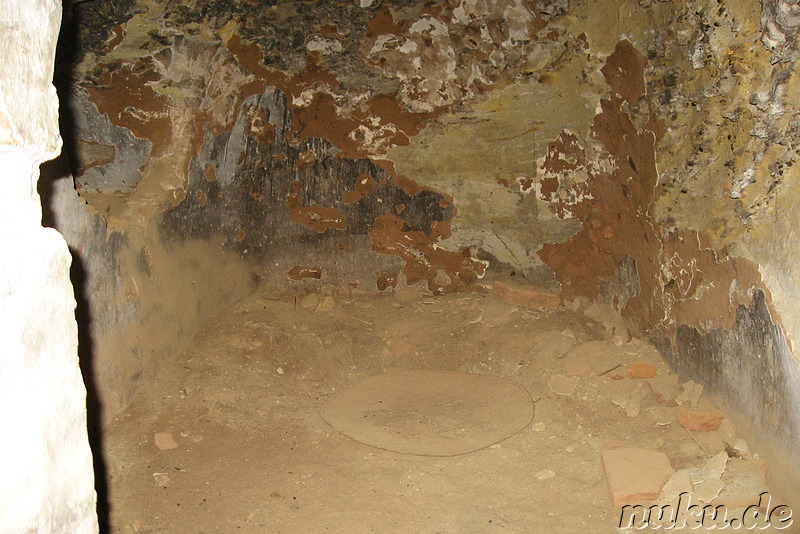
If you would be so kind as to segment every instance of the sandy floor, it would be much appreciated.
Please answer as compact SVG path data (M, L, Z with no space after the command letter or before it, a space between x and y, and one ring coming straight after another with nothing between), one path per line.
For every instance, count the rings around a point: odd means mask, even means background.
M624 376L628 364L651 363L661 377L669 373L653 347L637 340L617 344L605 340L603 326L570 311L540 312L518 309L481 293L432 298L409 291L397 293L365 293L337 296L333 311L310 307L314 299L255 295L213 319L181 358L164 363L158 375L106 429L105 442L112 532L216 533L233 532L306 533L324 532L525 533L618 533L619 512L613 509L601 461L601 451L618 446L642 447L666 452L675 470L699 466L735 441L733 426L725 422L719 431L689 433L669 416L644 380ZM320 406L334 392L363 377L395 369L444 369L498 375L526 386L535 402L534 422L519 433L491 447L465 456L438 458L396 454L358 443L332 429L319 415ZM560 391L557 381L574 374L581 376L573 392ZM638 406L624 405L634 391L642 398Z

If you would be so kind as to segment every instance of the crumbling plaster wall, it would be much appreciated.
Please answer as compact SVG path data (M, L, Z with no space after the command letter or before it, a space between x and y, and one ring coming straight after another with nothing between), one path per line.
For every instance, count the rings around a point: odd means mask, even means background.
M675 367L685 375L700 377L725 405L740 412L742 427L750 430L773 462L773 473L782 475L787 495L800 495L800 461L795 450L800 437L800 372L795 355L800 330L799 311L800 272L795 258L798 247L800 215L798 208L798 116L800 93L796 71L797 39L800 11L795 3L767 0L757 2L728 1L710 5L689 1L659 37L663 58L650 74L660 89L658 103L668 130L659 148L660 190L652 215L672 236L690 233L714 263L676 248L662 267L666 279L684 287L683 298L692 305L670 303L668 316L679 325L663 348ZM730 311L714 316L706 310ZM731 265L723 276L718 267Z
M95 382L107 416L122 406L160 358L177 349L198 324L195 319L215 308L214 294L257 278L278 284L378 287L420 282L437 294L465 289L484 274L487 262L481 247L439 245L452 235L451 220L457 210L450 195L399 174L386 153L416 135L430 120L498 84L507 85L520 76L529 76L520 44L532 50L531 31L545 46L542 62L559 54L558 32L545 32L550 14L518 2L488 10L483 4L449 14L451 7L404 4L364 9L356 5L265 3L255 10L250 2L176 4L144 1L105 5L71 4L71 34L79 36L65 54L68 79L62 85L65 132L78 198L65 180L54 180L49 202L55 226L63 229L83 267ZM559 239L575 229L574 221L559 222L548 209L543 214ZM450 45L433 15L450 19L460 43ZM497 191L506 196L517 174L501 169ZM187 261L187 247L207 247ZM519 19L519 27L505 28L505 19ZM431 47L435 39L443 43L442 54ZM552 280L552 275L537 261L536 266ZM409 60L422 72L407 71ZM537 219L536 205L527 218Z
M7 0L0 4L0 130L0 163L3 169L3 194L0 198L0 380L0 425L4 429L0 457L0 531L20 533L87 533L98 532L92 459L87 436L86 393L78 365L75 302L69 278L70 256L64 239L54 230L41 227L41 207L36 190L39 163L56 156L62 146L58 132L57 99L52 83L55 48L61 14L61 4L50 0Z
M800 333L798 268L792 253L797 236L796 123L796 7L776 0L720 0L716 2L523 0L440 2L293 2L128 0L107 6L73 5L79 39L68 102L75 118L71 143L77 191L107 238L105 246L142 260L137 278L135 262L113 262L116 293L130 295L131 277L141 293L141 265L173 257L188 243L213 244L199 257L223 257L277 285L389 287L399 278L439 294L466 289L489 270L511 272L533 283L558 290L571 306L598 302L621 317L630 332L652 337L681 374L703 381L727 404L735 408L793 461L786 449L800 437L797 362L788 347ZM156 290L149 304L133 293L133 318L159 303ZM120 381L134 382L144 363L134 365ZM199 261L198 271L220 272L218 263ZM76 236L76 247L95 238ZM149 235L146 246L131 235Z

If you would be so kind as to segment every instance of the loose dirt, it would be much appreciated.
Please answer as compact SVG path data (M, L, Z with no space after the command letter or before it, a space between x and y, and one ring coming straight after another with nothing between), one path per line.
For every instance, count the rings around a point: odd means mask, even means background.
M664 451L676 471L701 466L721 450L734 451L735 430L726 419L718 430L690 433L676 421L676 382L654 348L642 340L606 340L603 325L577 313L562 309L544 312L517 308L478 292L433 298L406 289L395 294L358 292L326 299L324 308L302 307L300 296L256 294L214 317L181 356L163 363L157 375L104 431L112 532L123 533L371 533L618 533L619 510L614 510L601 459L602 451L622 446ZM473 453L451 457L428 457L389 452L360 443L334 430L319 414L330 395L365 377L396 370L440 370L487 374L507 379L526 387L536 405L532 423L510 438Z

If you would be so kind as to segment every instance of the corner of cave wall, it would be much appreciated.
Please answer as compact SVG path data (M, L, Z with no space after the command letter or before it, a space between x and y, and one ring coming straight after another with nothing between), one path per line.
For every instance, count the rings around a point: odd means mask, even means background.
M713 9L703 3L686 3L669 27L663 28L656 40L663 43L660 54L653 55L646 76L651 96L665 122L665 134L658 147L657 165L660 172L657 197L650 207L651 219L661 228L662 242L660 277L663 318L652 333L671 365L684 377L699 381L738 417L738 425L758 443L775 467L772 473L787 495L797 495L800 466L794 447L800 437L799 360L793 353L800 331L796 302L800 289L797 264L794 257L798 236L797 116L800 88L795 75L797 18L783 1L760 2L725 2Z
M536 246L527 245L552 272L566 301L583 307L586 314L604 317L611 335L624 324L631 333L652 338L682 377L703 383L719 402L738 414L744 432L760 437L765 452L772 456L791 495L799 479L800 465L791 445L799 439L798 359L791 353L792 341L800 332L796 307L798 268L792 253L797 241L796 94L794 20L783 5L753 2L723 2L713 10L702 2L686 4L665 14L657 3L642 2L632 11L641 15L623 21L600 3L588 8L594 17L626 25L627 38L611 42L588 30L582 36L582 76L569 79L577 102L592 103L588 117L559 113L567 124L560 130L558 120L547 121L535 131L555 130L541 137L542 154L530 174L536 196L558 220L578 222L559 236L549 235ZM453 223L455 233L494 249L484 236L513 203L485 199L489 190L445 171L437 186L454 197L460 210ZM525 264L512 255L519 235L512 232L519 213L510 212L494 233L505 248L502 259L520 268ZM436 144L445 136L430 128L421 133L419 145L434 147L423 161L415 163L425 176L436 177L434 158L451 146ZM493 115L503 106L492 99L503 93L492 90L485 95ZM523 233L540 227L541 217L520 223ZM569 71L566 60L553 72L554 84ZM491 206L491 217L482 214L470 205ZM572 4L573 15L581 13L580 4ZM466 176L479 176L479 171L465 171Z
M147 226L110 231L106 220L77 193L69 167L61 160L43 166L40 188L46 213L45 223L59 230L68 242L73 259L71 274L76 293L82 367L90 388L90 403L101 421L107 420L125 407L139 386L156 372L160 362L178 353L195 334L202 322L254 289L253 269L236 256L225 252L213 237L207 240L170 241L159 229L158 217L149 220Z

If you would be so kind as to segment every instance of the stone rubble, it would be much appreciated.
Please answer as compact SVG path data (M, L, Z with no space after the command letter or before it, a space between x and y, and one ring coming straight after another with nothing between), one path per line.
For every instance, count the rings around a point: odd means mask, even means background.
M558 395L565 396L572 395L576 388L579 381L579 377L561 375L557 374L550 377L547 382L549 389Z
M619 448L602 452L602 460L607 482L612 499L614 508L645 501L652 501L658 498L665 484L675 472L667 456L663 453L656 451L638 448Z
M696 410L686 406L678 406L678 420L682 426L690 430L702 432L719 429L721 424L725 417L723 413L714 407L709 401L702 399L698 404Z
M159 432L154 435L154 443L157 448L161 450L169 450L178 448L178 443L175 441L170 432Z

